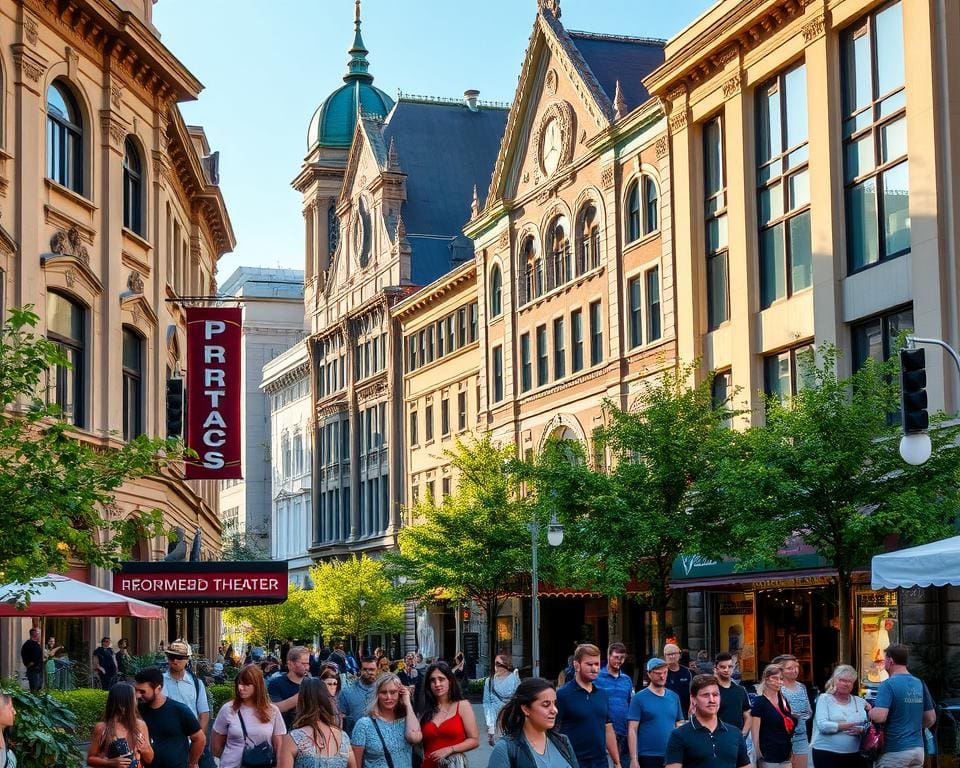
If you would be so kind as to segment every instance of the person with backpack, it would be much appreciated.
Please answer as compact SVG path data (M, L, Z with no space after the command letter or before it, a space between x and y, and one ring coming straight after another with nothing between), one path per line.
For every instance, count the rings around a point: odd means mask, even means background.
M516 691L520 683L519 673L512 665L509 658L501 653L495 657L493 672L488 676L483 688L483 709L487 732L487 738L490 746L494 746L500 712Z
M528 678L520 683L511 698L501 710L498 724L504 736L494 747L489 759L488 768L578 768L578 762L569 738L554 729L557 719L557 699L556 690L550 682L539 678Z

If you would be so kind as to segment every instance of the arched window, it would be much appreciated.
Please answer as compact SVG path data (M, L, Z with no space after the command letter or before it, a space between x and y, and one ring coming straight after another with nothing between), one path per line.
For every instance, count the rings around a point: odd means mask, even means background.
M48 89L47 98L47 175L53 181L79 194L83 194L83 126L81 114L75 98L61 81L54 81Z
M627 242L632 242L640 238L641 234L640 190L638 181L633 181L629 187L627 197Z
M571 253L568 234L568 226L566 217L561 216L554 220L549 229L551 260L548 278L548 289L565 284L571 277Z
M142 173L142 164L139 150L131 137L127 137L125 141L125 149L123 165L123 226L140 236L144 236L144 189Z
M123 439L129 441L144 433L144 357L144 343L142 338L135 330L124 326L123 331L122 364L123 416Z
M644 175L642 179L644 210L643 234L647 235L657 230L659 226L659 203L657 186L654 180L649 176Z
M495 265L492 269L490 275L490 311L491 317L499 317L502 313L502 275L499 266Z
M591 203L585 206L579 218L579 238L577 255L576 270L578 276L591 269L598 267L600 263L600 242L599 219L596 207Z
M532 236L528 236L524 241L521 251L521 260L524 279L523 284L523 304L539 297L543 292L543 268L536 244Z
M79 427L85 427L84 397L85 387L85 310L81 305L62 295L50 292L47 297L47 338L59 347L69 365L58 364L50 368L46 402L58 404L63 419Z

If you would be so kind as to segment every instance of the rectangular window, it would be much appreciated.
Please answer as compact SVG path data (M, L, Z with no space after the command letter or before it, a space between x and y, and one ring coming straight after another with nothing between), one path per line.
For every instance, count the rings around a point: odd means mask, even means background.
M629 316L629 339L631 348L639 347L642 343L642 282L640 277L628 280Z
M449 496L451 492L451 479L445 476L442 480L442 497L445 498Z
M502 401L504 397L503 366L503 350L502 346L497 346L492 350L493 366L493 388L494 402L498 402Z
M443 321L436 321L435 328L437 347L437 357L439 358L445 355L445 338L443 326Z
M426 335L424 330L418 331L418 346L419 350L418 357L419 364L421 367L428 362L426 355Z
M521 391L525 392L530 390L532 386L532 370L531 347L530 333L523 333L520 338L521 358Z
M410 444L413 445L417 445L419 441L418 432L418 415L416 410L411 410L409 417L409 422Z
M900 332L914 330L913 307L905 307L858 323L852 326L853 365L855 371L860 369L869 358L881 363L890 358L895 351L897 338Z
M848 264L850 273L910 251L910 227L902 5L898 0L867 16L846 31L841 40L841 58L842 124Z
M469 342L471 343L476 341L478 337L478 303L472 303L469 307Z
M780 74L756 90L757 171L761 309L768 307L776 300L788 297L812 285L812 258L810 224L810 196L809 192L806 69L802 64Z
M806 368L812 361L813 347L809 342L796 347L766 356L764 360L764 388L766 396L776 398L783 402L809 383Z
M435 359L434 356L434 329L432 325L427 331L427 363L431 362Z
M590 358L591 366L601 363L603 359L603 333L601 307L601 302L597 301L590 304L589 309L590 335Z
M582 310L578 309L571 312L572 354L572 372L576 373L584 368L584 347Z
M658 340L662 335L659 267L655 267L647 271L646 276L647 311L647 339L648 343Z
M431 442L434 438L433 409L432 404L428 404L425 409L425 438L426 442Z
M454 324L455 322L453 313L445 319L446 327L446 346L448 354L454 352L456 348L455 343Z
M467 317L466 308L460 308L457 312L457 349L461 348L465 346L467 342Z
M443 398L441 402L441 434L446 437L450 432L450 419L449 398Z
M537 363L537 386L543 386L549 382L549 375L547 339L547 329L545 325L537 326L536 333Z
M726 186L722 120L719 116L704 124L703 131L705 234L706 258L707 323L709 332L714 330L729 319L728 250L728 239L726 205Z
M729 369L724 371L719 371L715 373L711 388L711 398L713 409L723 408L729 410L732 405L728 402L733 393L732 384L732 373ZM730 418L724 421L724 426L731 426Z
M467 427L467 394L464 390L458 393L458 431L464 431Z
M564 317L554 318L553 325L553 347L554 369L554 380L562 379L565 375L565 342Z

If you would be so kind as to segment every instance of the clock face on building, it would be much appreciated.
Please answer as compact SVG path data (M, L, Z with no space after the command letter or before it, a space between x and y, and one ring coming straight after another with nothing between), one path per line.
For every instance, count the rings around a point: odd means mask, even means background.
M560 125L556 118L550 118L544 126L541 141L541 162L543 169L547 175L551 175L555 171L559 164L562 152L562 141Z

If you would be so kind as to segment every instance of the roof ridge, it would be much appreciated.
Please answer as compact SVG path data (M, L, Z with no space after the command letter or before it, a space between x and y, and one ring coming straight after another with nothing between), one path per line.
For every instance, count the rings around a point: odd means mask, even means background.
M444 106L457 106L467 108L463 98L451 97L443 97L406 93L399 89L397 90L397 102L417 103ZM512 105L508 102L499 102L477 99L478 106L495 109L505 110L509 110Z
M601 40L650 44L665 46L667 39L638 36L607 33L602 33L577 30L567 30L568 35L584 39Z

